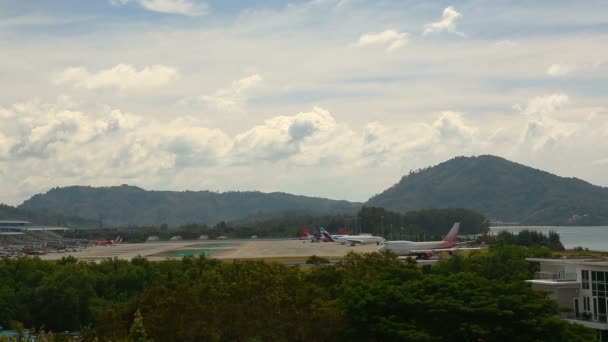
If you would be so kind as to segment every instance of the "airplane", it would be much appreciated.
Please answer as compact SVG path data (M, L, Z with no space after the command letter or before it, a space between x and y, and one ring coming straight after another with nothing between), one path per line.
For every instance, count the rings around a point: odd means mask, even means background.
M318 229L313 229L313 234L309 233L307 229L305 228L301 228L302 236L297 239L301 240L304 240L309 241L313 243L318 242L330 242L327 238L323 236L321 230L325 230L321 227Z
M466 250L481 249L477 247L465 248L454 247L459 244L458 239L458 234L460 223L456 222L442 241L412 242L414 241L387 241L382 244L378 251L380 252L391 251L400 256L416 256L417 259L427 259L434 255L437 252L447 251L451 255L458 253L461 250Z
M105 246L118 244L122 242L123 241L122 237L118 236L113 241L112 239L106 240L97 240L95 241L95 245L101 245Z
M302 228L301 230L302 236L301 236L296 239L301 240L307 240L311 239L312 236L309 233L306 228Z
M352 246L359 244L361 245L366 244L370 244L374 243L379 245L386 240L382 237L364 234L360 235L331 235L321 226L320 231L325 239L332 242L336 242L344 245L348 243Z

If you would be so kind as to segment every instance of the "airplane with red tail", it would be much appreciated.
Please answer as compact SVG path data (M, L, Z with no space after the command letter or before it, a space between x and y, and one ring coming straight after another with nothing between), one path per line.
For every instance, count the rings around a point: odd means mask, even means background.
M461 250L467 250L482 249L478 247L471 247L467 248L455 247L460 244L458 241L458 234L460 226L460 222L456 222L442 241L437 241L416 242L412 241L387 241L382 244L378 251L380 252L389 251L393 252L400 256L416 256L417 259L428 259L438 252L447 252L451 255L456 254Z
M97 240L95 241L95 245L111 246L117 244L121 243L123 241L122 237L118 236L114 239L104 240Z

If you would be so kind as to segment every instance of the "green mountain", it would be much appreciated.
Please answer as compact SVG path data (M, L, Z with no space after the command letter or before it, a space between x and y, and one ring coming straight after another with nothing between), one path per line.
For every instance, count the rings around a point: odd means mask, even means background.
M365 205L383 207L404 212L426 208L445 208L456 207L474 210L493 220L527 224L550 225L608 225L608 188L596 186L576 178L565 178L519 164L495 156L486 155L475 157L458 157L434 166L411 173L403 177L397 184L370 199Z
M95 225L95 221L83 219L84 218L62 215L60 214L50 213L46 211L36 211L18 208L3 204L0 204L0 220L23 220L31 222L35 224L54 226L83 227L88 227Z
M207 191L187 191L183 192L167 191L149 191L133 186L123 185L111 187L72 186L52 189L45 194L38 194L25 201L19 208L39 212L58 213L62 215L74 216L101 221L104 226L153 225L165 224L175 226L194 222L212 224L222 221L234 220L261 213L269 213L287 210L297 210L317 214L347 212L352 213L360 207L360 203L292 195L278 192L272 193L250 192L231 192L219 193Z

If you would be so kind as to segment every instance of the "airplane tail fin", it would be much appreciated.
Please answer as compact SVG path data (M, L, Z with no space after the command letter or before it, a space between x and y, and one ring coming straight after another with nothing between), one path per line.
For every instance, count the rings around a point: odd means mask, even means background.
M120 243L122 242L122 238L121 236L117 236L118 237L114 240L116 243Z
M460 222L456 222L452 227L446 236L445 235L444 241L453 242L457 242L458 240L458 235L460 224Z
M303 237L309 237L309 234L306 228L302 228L301 230Z
M319 230L323 236L323 237L332 242L336 242L335 241L329 233L322 227L320 227Z

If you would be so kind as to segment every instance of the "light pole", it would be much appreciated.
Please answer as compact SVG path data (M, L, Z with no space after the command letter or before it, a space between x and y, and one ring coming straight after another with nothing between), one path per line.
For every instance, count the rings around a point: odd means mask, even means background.
M384 239L384 228L383 221L384 217L382 214L381 219L381 235Z

